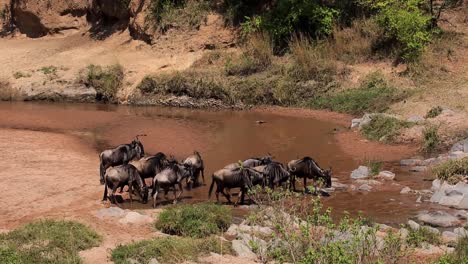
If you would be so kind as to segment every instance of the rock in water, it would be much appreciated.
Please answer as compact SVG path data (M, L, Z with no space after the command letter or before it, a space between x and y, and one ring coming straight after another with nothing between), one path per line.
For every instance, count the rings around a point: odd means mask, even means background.
M395 173L388 171L381 171L378 175L377 177L385 180L394 180L395 176Z
M405 160L401 160L400 163L401 166L417 166L421 164L422 162L422 160L416 159L403 159Z
M351 176L352 179L358 179L367 178L369 175L369 168L365 166L359 166L357 170L352 171Z
M371 186L367 184L365 184L361 185L358 189L358 190L365 191L370 191L372 190L372 186Z
M405 187L399 192L402 194L407 194L411 192L411 188L409 187Z
M434 211L436 212L431 212L423 214L418 215L418 220L432 226L441 227L451 227L458 226L462 223L461 222L458 218L445 212L441 211Z

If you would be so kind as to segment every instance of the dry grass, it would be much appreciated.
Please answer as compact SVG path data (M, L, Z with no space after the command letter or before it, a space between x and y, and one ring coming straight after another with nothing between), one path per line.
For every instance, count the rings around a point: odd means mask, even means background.
M4 80L0 80L0 101L10 101L14 100L19 99L20 96L20 92L12 87L11 88L11 84L8 81Z

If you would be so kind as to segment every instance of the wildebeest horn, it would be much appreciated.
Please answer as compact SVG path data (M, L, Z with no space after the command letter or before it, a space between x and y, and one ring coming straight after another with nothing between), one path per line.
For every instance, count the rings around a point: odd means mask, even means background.
M139 137L144 137L148 135L144 134L138 134L140 135L136 135L135 138L138 142L139 141Z

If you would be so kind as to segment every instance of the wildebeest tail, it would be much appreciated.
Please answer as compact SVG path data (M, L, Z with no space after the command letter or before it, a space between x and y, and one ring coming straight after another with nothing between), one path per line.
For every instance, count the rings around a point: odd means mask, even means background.
M100 157L100 183L103 184L104 184L105 168L104 169L103 159L103 155L101 152Z
M212 182L209 189L208 198L209 200L211 197L212 192L215 182L214 177L212 177Z

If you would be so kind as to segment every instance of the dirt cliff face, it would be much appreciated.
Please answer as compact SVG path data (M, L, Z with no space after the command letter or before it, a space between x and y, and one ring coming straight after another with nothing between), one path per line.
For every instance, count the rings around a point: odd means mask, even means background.
M152 34L145 25L145 11L148 6L149 0L50 0L46 1L42 0L0 0L0 30L4 35L18 32L32 38L37 38L52 34L65 33L69 31L88 31L98 37L106 36L118 30L124 30L128 28L136 39L142 39L149 42Z

